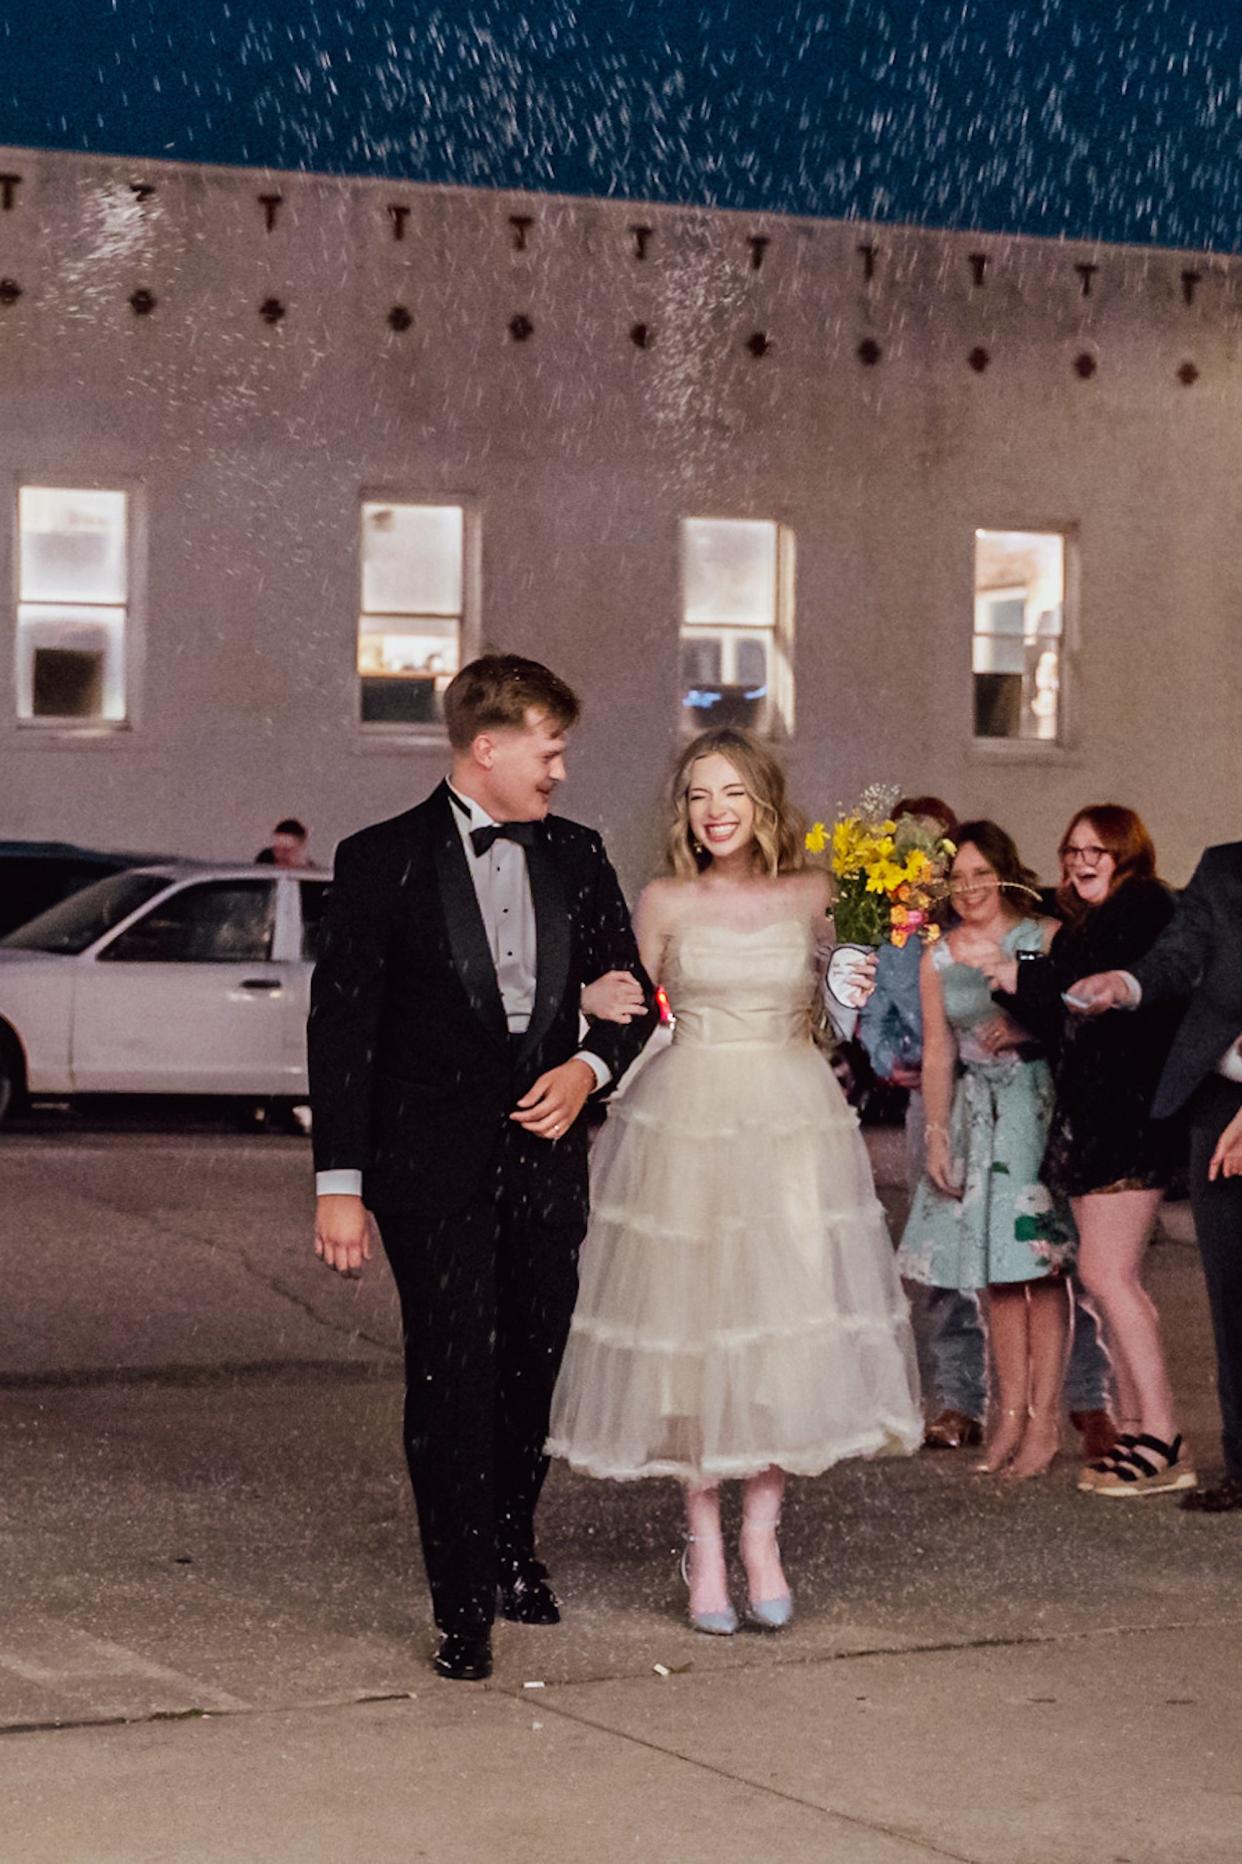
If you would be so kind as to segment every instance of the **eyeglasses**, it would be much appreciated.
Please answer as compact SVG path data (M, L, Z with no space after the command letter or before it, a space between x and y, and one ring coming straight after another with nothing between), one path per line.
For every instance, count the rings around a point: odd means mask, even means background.
M1069 845L1061 850L1062 859L1068 864L1076 862L1085 862L1091 865L1096 865L1100 859L1112 851L1101 846L1092 844L1079 846Z

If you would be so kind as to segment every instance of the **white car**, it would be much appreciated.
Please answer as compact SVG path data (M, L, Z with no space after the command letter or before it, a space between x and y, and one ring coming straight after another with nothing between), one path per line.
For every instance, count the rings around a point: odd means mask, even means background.
M186 863L131 868L87 887L0 940L0 1119L18 1100L96 1094L227 1095L304 1099L307 1091L305 1027L315 940L331 875L323 871Z

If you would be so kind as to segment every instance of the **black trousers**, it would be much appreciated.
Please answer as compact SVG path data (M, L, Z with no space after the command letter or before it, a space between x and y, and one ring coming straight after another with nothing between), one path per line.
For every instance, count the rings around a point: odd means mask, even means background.
M529 1174L518 1172L505 1145L487 1184L463 1210L429 1223L407 1212L375 1212L402 1306L406 1376L404 1441L436 1623L444 1631L483 1632L493 1621L498 1574L503 1566L535 1557L534 1512L549 1463L544 1453L552 1392L567 1338L577 1290L577 1259L584 1226L541 1221Z
M1242 1178L1207 1180L1207 1168L1221 1132L1242 1105L1242 1087L1212 1075L1200 1087L1191 1105L1191 1201L1208 1294L1216 1349L1224 1461L1229 1475L1242 1480Z

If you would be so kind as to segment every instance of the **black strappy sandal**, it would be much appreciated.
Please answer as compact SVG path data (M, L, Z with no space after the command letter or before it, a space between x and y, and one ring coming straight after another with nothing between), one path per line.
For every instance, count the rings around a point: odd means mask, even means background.
M1131 1438L1122 1452L1111 1458L1111 1468L1095 1477L1090 1492L1102 1496L1131 1498L1145 1495L1171 1493L1197 1486L1197 1476L1189 1461L1182 1461L1183 1439L1180 1433L1169 1443L1144 1433Z

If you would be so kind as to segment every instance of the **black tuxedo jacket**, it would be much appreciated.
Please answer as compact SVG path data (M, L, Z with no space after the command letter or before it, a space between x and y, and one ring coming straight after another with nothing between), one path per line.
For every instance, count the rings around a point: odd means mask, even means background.
M505 1139L507 1169L528 1173L540 1213L549 1222L584 1220L587 1196L587 1123L583 1117L557 1142L527 1136L507 1118L540 1073L571 1058L579 1048L580 987L611 968L634 971L648 991L647 1015L626 1025L598 1022L588 1044L617 1078L642 1049L657 1022L652 993L641 967L625 901L599 836L584 827L554 816L541 823L526 856L537 929L537 984L530 1026L520 1042L510 1036L480 909L447 788L443 783L422 805L347 838L338 849L312 983L308 1044L316 1169L360 1168L368 1206L434 1218L461 1208L474 1193Z
M1153 1002L1186 995L1190 1000L1173 1042L1153 1104L1153 1113L1159 1118L1173 1113L1183 1106L1242 1030L1242 841L1206 849L1180 901L1173 920L1145 957L1130 966L1146 1001Z

